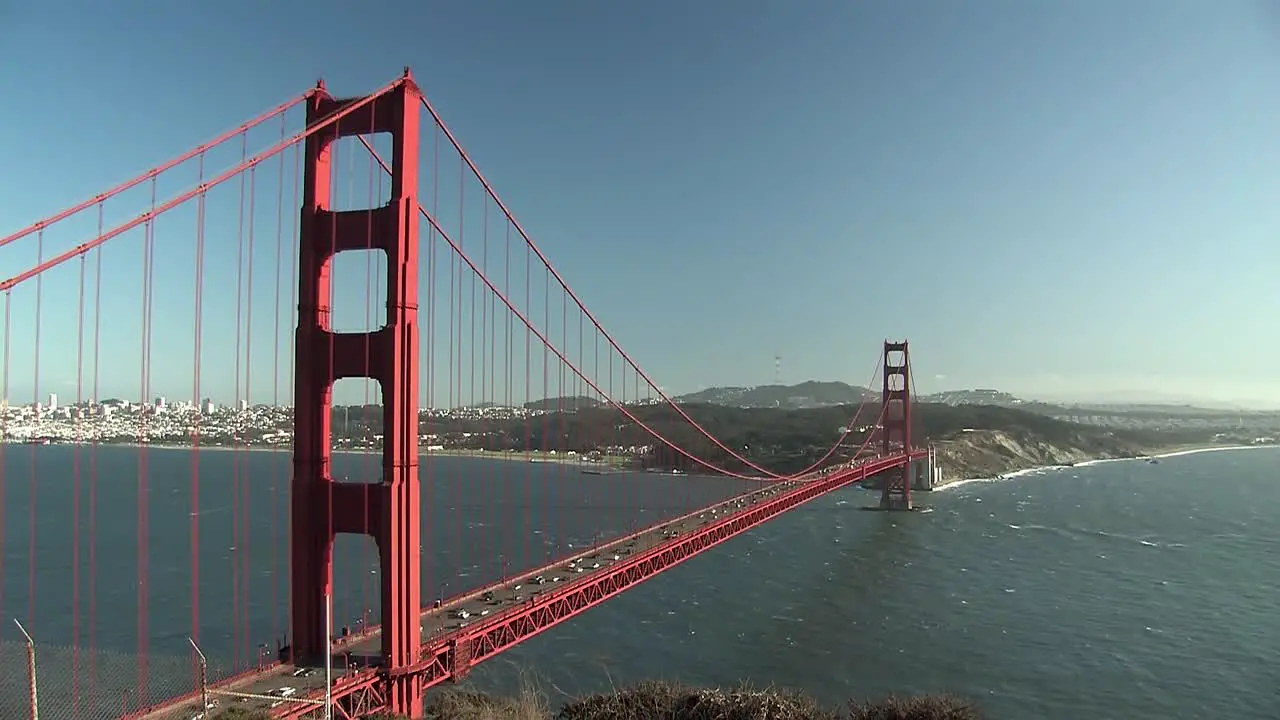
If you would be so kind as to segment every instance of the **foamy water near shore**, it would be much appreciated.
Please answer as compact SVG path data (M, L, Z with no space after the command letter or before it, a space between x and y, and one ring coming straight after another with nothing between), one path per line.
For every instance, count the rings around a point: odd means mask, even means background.
M1163 459L1214 452L1258 450L1267 449L1280 449L1280 445L1265 444L1259 445L1210 446L1188 448L1130 458L1106 458L1083 461L1070 465L1055 465L1039 466L1011 472L992 478L973 478L954 481L934 488L932 492L941 492L976 483L995 483L1027 476L1036 476L1110 463L1145 461L1149 459Z

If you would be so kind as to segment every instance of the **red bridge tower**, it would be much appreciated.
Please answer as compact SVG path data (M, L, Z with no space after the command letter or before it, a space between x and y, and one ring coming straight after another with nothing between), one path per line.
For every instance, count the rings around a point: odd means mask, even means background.
M909 349L907 341L893 342L886 340L883 347L882 432L882 453L886 455L898 453L909 453L911 449L911 414ZM912 510L911 494L913 463L905 462L900 470L889 470L884 477L880 507L886 510Z
M300 222L299 317L296 341L295 435L291 509L291 639L294 663L318 664L331 649L325 613L332 582L332 548L336 533L368 534L378 543L381 569L381 652L388 676L388 711L416 717L422 713L421 688L412 676L395 672L417 662L420 649L420 502L417 453L418 393L418 282L417 201L420 92L407 71L398 83L368 104L309 136L305 143L304 191ZM381 481L372 485L335 481L331 474L330 420L332 384L340 378L365 377L379 381L382 393L384 436ZM377 249L386 254L386 326L366 333L335 333L332 329L330 268L337 252ZM385 133L392 137L390 202L380 208L347 211L331 209L331 144L341 137ZM320 84L308 102L306 120L310 127L360 99L332 99Z

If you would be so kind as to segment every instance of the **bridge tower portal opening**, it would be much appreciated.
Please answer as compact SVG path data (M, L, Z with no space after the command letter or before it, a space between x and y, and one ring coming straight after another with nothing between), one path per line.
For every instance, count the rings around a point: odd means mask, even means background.
M299 313L295 351L295 433L290 522L291 549L290 626L292 662L318 665L332 649L326 628L326 602L331 593L333 541L338 533L369 534L378 545L381 583L381 655L388 676L387 701L389 711L415 717L422 713L422 691L415 677L397 671L417 663L420 651L420 494L418 472L418 169L420 92L407 71L398 83L375 99L306 138L299 246ZM336 482L331 474L330 419L333 383L342 378L373 378L382 386L383 436L381 479L370 489L362 482ZM333 331L331 264L339 252L378 249L386 253L386 318L384 327L357 334ZM333 210L331 146L338 138L388 133L392 138L390 199L385 205L369 210ZM307 103L306 121L309 128L365 98L334 99L320 85Z
M885 455L911 452L911 398L909 349L907 341L896 342L885 340L883 348L883 363L881 452ZM913 464L907 461L901 468L889 471L884 478L880 507L886 510L912 510L911 490Z

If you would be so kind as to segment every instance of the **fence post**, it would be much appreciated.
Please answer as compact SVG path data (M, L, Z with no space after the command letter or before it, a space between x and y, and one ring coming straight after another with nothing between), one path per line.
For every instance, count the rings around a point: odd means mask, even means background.
M38 720L38 703L35 648L34 640L18 619L14 618L14 622L26 640L27 648L29 691L30 715L31 720Z
M189 636L188 640L199 659L200 669L200 679L201 713L207 713L209 709L208 687L207 680L207 659L199 647L193 639Z
M332 691L333 687L332 664L333 647L332 608L332 589L331 586L325 588L325 626L326 640L325 663L325 706L323 716L324 720L333 720L333 704Z

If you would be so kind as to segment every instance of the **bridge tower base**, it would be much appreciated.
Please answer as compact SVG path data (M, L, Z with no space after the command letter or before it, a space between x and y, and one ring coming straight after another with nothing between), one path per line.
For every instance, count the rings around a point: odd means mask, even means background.
M927 455L923 459L912 461L911 482L911 490L916 491L931 491L936 487L935 452L933 447L929 446Z
M883 454L908 453L911 448L911 413L909 352L907 341L896 342L885 340L883 348L883 366L881 436ZM884 480L880 505L881 510L912 510L913 463L907 461L901 468L889 471Z
M326 608L332 594L332 549L336 533L371 535L379 549L381 588L381 649L389 711L418 718L422 711L422 691L416 676L395 671L416 664L420 651L420 503L418 469L418 259L417 216L419 91L406 70L401 81L369 102L366 98L334 99L320 85L306 105L306 123L311 128L341 110L362 104L343 118L316 131L306 139L299 247L299 318L296 333L295 433L290 520L292 581L290 591L291 661L304 665L318 664L333 649L326 625ZM333 382L354 376L378 380L382 393L384 436L381 475L378 483L336 482L331 474L330 418ZM386 326L364 333L337 333L332 330L330 270L334 256L343 251L380 249L386 256ZM342 137L386 133L392 137L390 201L380 208L337 211L331 202L331 144Z

